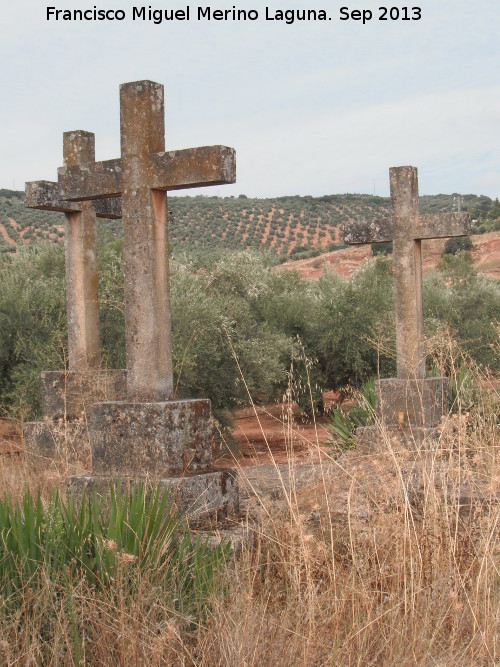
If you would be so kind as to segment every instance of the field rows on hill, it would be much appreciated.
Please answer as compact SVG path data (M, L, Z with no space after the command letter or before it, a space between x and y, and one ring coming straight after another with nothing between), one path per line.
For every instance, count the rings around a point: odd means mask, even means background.
M290 256L298 259L341 247L340 226L350 220L389 215L390 199L370 195L344 194L319 197L293 196L270 199L249 198L245 196L224 198L207 196L185 197L169 197L168 204L170 215L169 234L171 243L175 249L216 248L266 250L284 258ZM12 252L18 244L27 244L39 241L62 242L64 235L64 214L29 209L24 206L24 192L0 190L0 252ZM499 204L484 196L467 195L461 198L462 210L469 210L474 221L475 232L479 233L498 228ZM456 210L458 198L452 195L421 196L420 209L426 213ZM121 221L106 221L101 224L101 229L107 239L121 236Z

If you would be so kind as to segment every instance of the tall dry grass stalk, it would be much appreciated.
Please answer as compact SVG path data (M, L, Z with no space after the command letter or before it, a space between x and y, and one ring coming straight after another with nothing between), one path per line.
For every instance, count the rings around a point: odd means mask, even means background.
M113 588L99 595L82 581L64 591L54 592L48 583L34 606L27 589L26 602L13 622L0 622L0 660L5 664L171 665L206 667L300 667L409 666L430 667L499 665L500 661L500 558L498 488L500 477L498 420L500 401L494 380L469 362L467 383L458 391L453 413L445 420L439 438L408 451L389 433L383 434L376 450L350 450L336 460L324 463L320 481L304 489L295 484L294 465L290 465L290 482L283 481L283 502L259 498L263 511L259 513L255 544L244 547L240 557L228 565L221 588L211 600L208 615L199 622L177 616L164 603L145 573L132 597L128 592L126 563ZM435 362L457 383L462 372L451 341L433 347ZM74 619L83 619L86 630L80 652L75 654ZM49 655L42 641L49 625L53 636Z
M500 401L494 380L463 357L459 366L454 342L446 339L433 348L435 363L451 375L452 384L459 387L451 415L445 419L438 440L425 442L413 451L403 448L392 434L383 432L376 451L350 451L326 469L321 483L303 490L287 493L281 507L267 507L259 525L257 547L244 553L231 572L225 597L215 600L209 622L198 630L194 664L206 667L222 665L268 666L278 664L298 666L437 665L494 665L500 663L500 558L498 493L500 477L498 420ZM463 363L467 363L467 376L464 382Z

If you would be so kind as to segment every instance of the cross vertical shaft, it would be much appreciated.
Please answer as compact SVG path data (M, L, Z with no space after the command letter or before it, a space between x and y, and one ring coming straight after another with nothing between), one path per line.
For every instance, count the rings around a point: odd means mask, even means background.
M394 268L396 320L397 377L401 379L425 378L425 345L423 331L421 240L418 237L419 214L418 209L418 177L416 168L409 167L390 168L390 187L394 227L393 256Z
M82 370L99 367L100 361L97 257L96 215L92 202L82 202L79 211L65 213L65 250L69 369L74 370ZM64 133L63 144L64 161L67 166L80 165L95 162L95 141L93 133L80 131Z
M128 374L127 393L131 401L160 401L172 398L173 386L168 254L168 242L165 192L151 189L154 178L154 167L151 158L152 154L164 151L164 109L163 86L149 81L121 85L120 91L121 152L122 158L122 208L123 212L126 325L126 349Z

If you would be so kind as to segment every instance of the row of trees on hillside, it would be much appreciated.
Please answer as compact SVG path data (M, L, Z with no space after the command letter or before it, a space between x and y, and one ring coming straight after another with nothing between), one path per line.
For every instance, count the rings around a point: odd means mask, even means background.
M171 293L176 396L183 397L210 397L216 415L248 402L250 394L255 402L272 402L289 390L306 410L311 408L310 387L319 410L323 388L341 389L351 385L359 386L374 374L394 375L394 313L392 269L390 261L381 257L367 264L349 281L327 272L316 282L307 282L292 272L275 272L262 256L241 251L219 259L206 268L187 258L172 262ZM66 323L63 249L59 246L41 245L21 250L0 269L0 402L5 406L22 407L26 417L39 413L39 376L41 371L62 368L66 365ZM425 277L424 294L426 333L433 337L446 329L477 362L495 369L498 365L500 285L477 272L462 252L442 259L441 270ZM125 367L123 289L121 244L114 242L100 248L100 291L102 344L105 363L112 367Z
M220 198L215 196L169 197L168 204L171 215L169 225L170 239L175 249L210 248L267 250L282 258L295 253L306 254L326 250L339 241L338 230L341 224L356 218L367 218L390 214L390 199L368 195L344 194L319 197L281 197L270 199L249 198L245 196ZM64 216L53 212L29 209L24 206L24 192L1 190L0 195L0 221L10 239L16 244L34 243L44 239L55 243L60 242L63 236ZM474 234L500 228L500 204L485 196L466 195L460 198L460 206L471 214ZM436 195L420 197L420 210L425 213L457 210L458 195ZM122 234L121 221L106 221L101 224L102 232L110 239L118 237ZM0 233L0 252L9 253L16 248Z

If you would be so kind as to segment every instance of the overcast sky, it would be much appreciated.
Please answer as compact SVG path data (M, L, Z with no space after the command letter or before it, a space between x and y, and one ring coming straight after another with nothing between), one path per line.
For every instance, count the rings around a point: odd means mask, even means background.
M62 131L79 129L95 131L97 160L119 157L119 83L147 78L165 84L167 149L213 144L233 145L237 153L237 185L204 189L205 194L262 196L313 195L352 192L388 195L388 167L410 164L419 167L420 194L460 192L500 196L500 3L495 0L415 0L413 6L391 0L386 7L420 6L422 18L418 21L378 21L383 0L346 4L337 1L235 0L237 8L258 10L258 21L197 21L197 7L230 8L234 3L190 4L190 21L155 23L132 20L133 0L36 0L19 0L3 3L0 48L3 99L0 108L0 187L22 189L26 180L57 179L57 167L62 164ZM127 18L120 22L46 21L47 5L62 9L124 9ZM266 4L272 16L278 9L323 8L331 20L287 23L265 20ZM340 7L373 10L372 21L340 20ZM151 1L154 9L185 9L187 0Z

